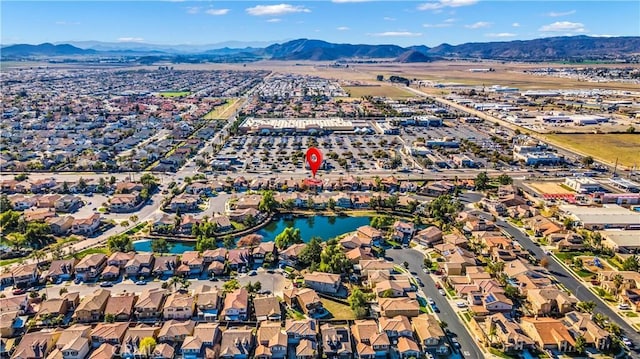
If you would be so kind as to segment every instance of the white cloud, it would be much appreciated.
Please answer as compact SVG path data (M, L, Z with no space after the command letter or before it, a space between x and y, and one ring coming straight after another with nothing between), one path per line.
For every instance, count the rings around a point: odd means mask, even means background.
M467 6L476 4L479 0L436 0L438 1L433 1L422 4L418 6L418 10L437 10L442 9L447 7L451 7L453 8Z
M582 33L586 32L584 24L576 22L562 21L556 22L540 27L539 31L544 32L553 32L574 33Z
M503 32L501 33L491 33L485 34L486 37L501 38L506 38L518 36L516 34L512 33Z
M571 11L559 12L551 12L547 13L547 16L552 17L561 17L571 15L576 13L576 10L569 10Z
M384 17L383 20L388 21L394 21L397 19L393 17Z
M204 12L210 15L217 16L225 15L231 10L229 9L209 9Z
M350 28L346 26L342 26L335 28L340 31L346 31L350 30Z
M521 26L520 23L516 22L515 21L512 25L512 27L520 27Z
M288 4L278 4L276 5L258 5L254 7L248 8L246 10L247 13L254 16L267 16L282 15L294 13L308 13L312 11L303 6L296 6Z
M445 19L444 22L445 23L452 23L458 20L454 18L447 18L449 19Z
M276 23L281 22L281 19L279 18L271 18L273 19L268 19L267 22L272 23Z
M423 27L428 28L443 28L450 27L453 25L450 23L439 23L435 24L423 24Z
M487 28L491 26L493 24L490 22L480 21L473 24L465 25L466 28L472 29Z
M605 34L591 34L588 36L595 37L617 37L621 35Z
M370 34L371 36L382 37L417 37L422 36L422 33L418 33L406 31L390 31L386 32L383 32Z
M373 0L332 0L333 3L355 3L368 2Z
M144 39L140 37L121 37L116 40L119 42L140 42L144 41Z
M201 8L196 6L190 6L192 7L187 7L187 13L190 14L198 14L200 12Z

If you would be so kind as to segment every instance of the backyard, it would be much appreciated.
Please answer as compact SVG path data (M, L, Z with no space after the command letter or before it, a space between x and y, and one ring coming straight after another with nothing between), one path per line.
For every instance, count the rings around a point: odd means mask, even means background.
M331 313L331 319L338 320L355 320L356 317L352 310L348 305L340 303L339 302L324 298L322 298L321 301L324 307L327 311Z

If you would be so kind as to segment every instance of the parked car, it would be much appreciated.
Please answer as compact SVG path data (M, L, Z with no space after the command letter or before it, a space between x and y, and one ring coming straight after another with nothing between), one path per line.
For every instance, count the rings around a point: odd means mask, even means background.
M440 313L440 312L439 308L435 305L432 305L432 308L435 313Z
M105 282L107 281L100 283L100 287L113 287L114 283L110 282Z
M434 298L428 297L427 300L430 305L431 305L435 304L434 300L432 299Z
M438 289L440 290L438 291L441 295L446 296L446 292L442 289Z
M625 346L630 347L634 346L633 345L633 342L632 342L626 337L621 337L621 340Z
M249 276L253 276L257 275L257 274L256 270L251 270L248 274Z
M631 308L629 304L627 303L621 303L618 305L618 309L623 310L630 310Z
M456 302L456 306L460 308L464 308L467 307L467 303L463 301L458 301L460 302Z
M456 348L460 348L461 346L457 339L458 338L453 337L449 339L451 340L451 341Z
M134 283L137 285L146 285L147 283L147 282L143 280L139 280Z
M26 292L26 290L18 288L16 289L15 289L11 292L15 295L19 295L27 293Z

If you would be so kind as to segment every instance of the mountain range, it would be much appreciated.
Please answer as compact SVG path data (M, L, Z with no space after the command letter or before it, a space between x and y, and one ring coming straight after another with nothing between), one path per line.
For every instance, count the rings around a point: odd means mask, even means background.
M458 45L443 44L430 48L424 45L405 47L389 44L372 45L366 44L340 44L310 39L298 39L258 48L259 43L247 43L231 42L209 45L157 45L137 43L125 43L75 42L76 43L30 45L24 44L5 46L0 49L2 59L19 59L39 57L90 56L135 56L144 57L147 62L161 61L202 62L210 61L227 62L269 60L321 61L381 59L398 62L425 62L438 59L486 59L516 61L597 60L612 60L627 59L634 56L640 57L640 37L591 37L581 35L501 42L469 43Z

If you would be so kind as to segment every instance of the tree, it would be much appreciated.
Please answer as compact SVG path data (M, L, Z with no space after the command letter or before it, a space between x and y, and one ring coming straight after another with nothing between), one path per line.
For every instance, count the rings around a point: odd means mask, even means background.
M498 178L498 182L502 185L508 185L513 183L513 180L509 175L505 174L501 174Z
M169 252L169 243L163 238L158 238L160 239L153 240L151 243L151 249L153 253L160 253L160 254L164 253Z
M624 282L624 277L620 274L616 274L612 279L613 285L614 283L614 288L616 297L617 297Z
M133 215L129 217L129 221L135 223L139 220L139 217L137 215Z
M581 311L587 313L592 313L596 306L596 303L592 301L582 301L578 303L577 302L576 307Z
M518 288L510 284L507 284L505 287L505 296L513 300L514 299L518 298L520 295Z
M499 261L495 262L490 262L487 268L489 273L494 277L498 277L503 270L504 270L505 262Z
M321 262L321 258L322 248L321 243L322 241L320 237L314 236L301 252L299 258L300 263L305 266L310 266L313 262L317 264Z
M584 336L582 335L580 335L576 338L575 343L575 347L574 345L575 351L579 354L584 354L586 349L586 340Z
M108 313L104 315L104 321L107 323L114 323L116 318L115 319L115 315L111 313Z
M342 247L336 239L331 239L327 244L321 253L320 265L318 266L319 271L340 274L348 273L349 269L352 268L352 264L346 256Z
M478 190L485 190L487 187L487 183L488 185L489 178L486 172L481 172L476 176L475 181L475 189Z
M423 264L424 268L431 268L432 266L432 261L430 257L428 256L426 256L423 260Z
M581 159L581 163L588 168L594 163L594 160L592 156L586 156Z
M634 255L630 256L623 261L622 263L622 267L624 271L638 271L640 266L640 261L638 257L639 256Z
M107 246L111 252L128 252L133 250L133 245L131 240L129 236L125 234L116 235L112 236L107 239Z
M545 268L548 268L550 261L548 257L546 256L540 260L540 265Z
M262 242L263 238L263 236L256 234L250 234L245 236L244 236L238 240L237 245L237 247L254 247L258 245Z
M1 196L0 194L0 213L5 213L5 212L13 210L13 206L11 202L6 194L2 194Z
M455 218L459 212L463 207L460 201L455 199L448 194L446 195L441 195L439 196L428 204L428 208L429 216L434 219L443 223L453 223Z
M62 295L68 292L68 290L66 287L62 287L59 291L59 295L62 296L64 296Z
M281 233L276 236L275 240L275 244L278 249L283 249L288 247L293 244L302 243L302 240L299 228L287 227Z
M154 338L150 337L145 337L140 341L139 346L141 352L146 354L147 357L150 357L156 345L156 342Z
M225 236L223 239L223 246L228 249L235 247L235 240L233 237L229 236Z
M240 288L240 286L237 280L238 279L231 279L223 284L223 291L226 293L231 292L235 290Z
M327 202L327 206L331 211L335 210L337 204L335 200L336 199L330 198L329 199Z
M217 248L217 244L215 238L201 236L197 238L196 245L196 250L200 252L203 252L209 249L213 249Z
M358 319L362 319L366 316L368 312L367 307L368 306L365 294L357 287L352 290L351 294L348 298L348 302L352 310Z
M383 298L389 298L393 297L394 291L393 293L393 289L386 289L380 293L380 297Z
M262 193L262 197L259 204L258 209L261 211L270 213L274 212L277 208L279 203L275 200L273 191L265 191Z

